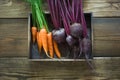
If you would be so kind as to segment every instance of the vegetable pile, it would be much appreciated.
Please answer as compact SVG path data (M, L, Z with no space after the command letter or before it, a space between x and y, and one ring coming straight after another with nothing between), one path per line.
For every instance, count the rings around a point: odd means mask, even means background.
M54 39L53 41L52 33L49 29L46 21L44 13L42 9L42 5L41 7L42 3L41 0L27 0L31 3L32 15L33 26L31 27L32 37L33 44L35 44L37 42L39 53L41 53L42 48L46 54L46 56L50 57L48 58L53 58L54 56L54 52L55 52L57 57L60 58L61 58L61 54L58 48L58 45Z
M87 29L87 27L84 14L83 11L82 4L82 0L47 0L49 7L50 12L52 21L55 29L52 31L53 35L53 39L58 43L62 43L66 42L72 50L71 49L72 53L71 51L72 55L74 53L73 59L74 58L80 58L82 54L83 55L85 56L86 60L91 67L92 67L92 66L88 59L89 59L90 45L90 40L88 36Z
M87 27L84 15L82 8L82 0L47 0L48 2L50 12L52 21L55 29L52 31L53 35L53 39L58 43L62 43L64 42L68 43L69 47L71 47L71 50L72 48L75 55L75 56L73 57L78 58L80 57L82 53L87 56L89 56L86 54L88 54L90 47L90 41L87 34ZM76 49L77 48L79 49ZM78 51L75 51L76 50Z
M29 0L29 1L31 4L32 11L32 15L33 25L31 29L32 33L32 38L33 43L37 42L38 46L38 49L41 54L41 49L43 48L46 54L49 58L54 58L54 51L59 59L60 58L62 57L62 52L61 54L58 48L58 44L65 43L66 43L69 45L71 53L69 54L74 54L73 59L80 58L83 56L87 59L86 60L91 67L91 65L89 61L88 62L89 56L90 44L90 40L88 36L87 29L87 27L84 14L83 11L82 4L82 0L47 0L47 1L49 8L50 13L52 22L54 28L51 32L49 29L50 29L50 26L47 25L47 21L46 21L44 13L42 9L42 4L41 0Z

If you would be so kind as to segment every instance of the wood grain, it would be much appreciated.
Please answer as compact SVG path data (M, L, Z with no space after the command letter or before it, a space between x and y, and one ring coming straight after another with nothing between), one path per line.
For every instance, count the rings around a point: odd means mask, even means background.
M27 56L28 52L27 54L27 48L28 44L27 46L28 40L27 42L28 37L27 39L28 35L28 32L27 19L0 19L0 57L9 56L9 57L13 56L11 57L16 56Z
M120 0L83 0L83 9L85 13L90 13L88 12L93 13L93 17L120 17ZM48 7L46 3L44 1L44 7L45 5L44 9L47 11L49 11L48 8L45 7Z
M0 80L119 80L120 78L120 58L100 59L95 59L92 61L94 65L95 69L95 71L91 70L86 63L86 62L83 61L79 62L57 62L59 61L51 62L29 62L27 58L0 58Z
M95 40L94 43L94 47L93 52L94 56L102 56L100 57L112 56L110 57L120 56L120 41L113 41L105 40L107 41L103 40Z
M87 12L92 12L94 17L116 17L120 16L120 0L84 0L84 11Z
M93 17L119 17L120 15L120 0L83 0L84 10L84 12L91 12L93 13ZM26 0L0 0L0 18L26 18L28 17L28 13L32 10L30 10L30 5L26 2L24 1ZM43 5L43 9L48 12L48 6L45 0L44 0Z
M24 1L26 0L0 0L0 18L27 18L28 14L30 11L30 5L26 2Z
M93 21L93 31L94 41L93 45L94 43L93 48L94 48L93 50L94 56L104 56L102 57L107 56L120 56L120 49L119 51L120 47L120 26L119 28L120 24L120 18L94 18Z
M28 35L27 30L28 32L27 23L27 19L0 19L0 57L5 57L22 56L28 56ZM119 29L120 22L120 18L93 18L93 55L96 56L120 56L120 49L119 51L120 45L120 27Z

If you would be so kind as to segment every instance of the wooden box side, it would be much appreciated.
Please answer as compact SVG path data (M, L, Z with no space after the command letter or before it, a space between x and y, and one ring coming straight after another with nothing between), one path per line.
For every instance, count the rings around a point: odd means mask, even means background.
M59 60L59 59L52 59L47 58L44 54L45 54L44 51L41 53L40 54L37 50L37 44L35 43L34 45L36 46L33 46L32 39L31 31L32 23L32 15L30 12L28 19L28 45L29 59L31 61L59 61ZM84 13L87 25L87 28L88 32L91 42L91 47L90 52L89 59L92 59L93 58L92 53L93 47L92 49L93 45L93 36L92 21L92 13ZM60 50L64 51L65 52L61 52L64 54L64 57L61 58L63 59L60 59L61 60L66 61L74 61L74 59L70 58L65 58L64 59L65 55L66 54L68 50L64 49L66 50L61 50L63 49L65 48L60 47ZM50 18L50 14L46 14L46 15L48 19L47 19L49 23L47 24L50 24L52 26L51 23L53 23L49 21L51 21ZM40 59L40 55L45 56L41 58ZM76 60L80 61L83 59L77 59ZM50 27L52 28L54 27ZM59 46L61 46L60 44Z

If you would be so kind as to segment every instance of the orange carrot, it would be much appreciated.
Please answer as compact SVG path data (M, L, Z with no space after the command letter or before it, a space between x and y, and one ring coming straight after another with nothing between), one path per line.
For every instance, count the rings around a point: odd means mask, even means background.
M42 28L40 31L41 39L43 48L46 54L48 54L48 47L47 36L47 32L45 28Z
M59 59L60 57L61 59L61 54L58 48L58 46L55 40L53 40L53 44L55 52Z
M41 36L40 32L37 32L37 39L38 49L40 53L41 51L42 45Z
M34 43L36 39L37 29L37 28L33 26L32 29L32 35L33 43Z
M52 32L50 32L47 34L48 42L48 48L50 55L51 58L53 58L54 54L53 55L54 51L53 53L53 47L52 36Z

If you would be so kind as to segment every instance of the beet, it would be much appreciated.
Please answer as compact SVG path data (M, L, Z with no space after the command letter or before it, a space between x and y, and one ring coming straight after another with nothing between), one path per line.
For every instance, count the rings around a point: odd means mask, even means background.
M79 51L80 50L78 46L79 45L74 45L73 48L73 54L74 54L73 58L76 59L78 57Z
M93 64L89 61L89 56L90 58L89 54L90 50L90 43L91 45L90 40L88 37L84 37L86 38L83 38L82 42L83 46L83 52L85 56L85 58L87 62L90 67L90 68L94 70Z
M80 38L82 35L83 31L82 27L80 23L73 23L70 27L70 34L75 37L78 38Z
M90 40L90 39L85 37L85 39L84 37L82 41L83 47L83 53L89 53L90 47L90 43L91 45Z
M76 42L77 44L77 39L75 38L70 35L69 34L66 38L66 42L67 42L69 46L71 46L75 45Z
M64 28L59 28L61 29L55 29L52 31L53 37L54 40L58 43L60 43L65 42L66 36Z

